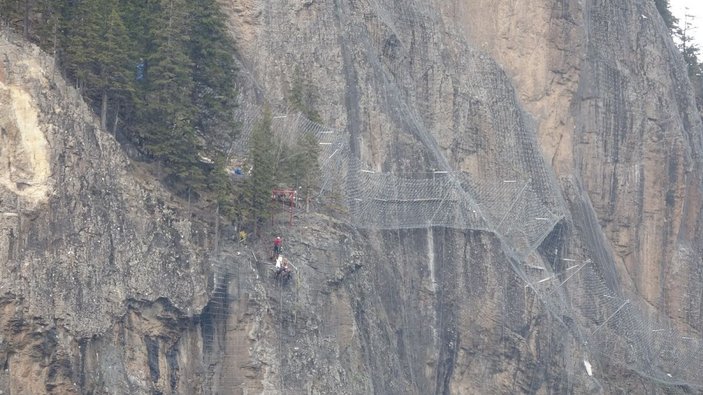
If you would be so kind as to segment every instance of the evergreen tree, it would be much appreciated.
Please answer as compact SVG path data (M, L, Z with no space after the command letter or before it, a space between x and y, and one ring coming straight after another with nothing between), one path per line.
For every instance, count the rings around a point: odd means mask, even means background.
M318 160L320 150L317 139L313 134L305 133L299 137L293 150L293 155L289 163L283 166L293 172L292 177L295 182L296 188L300 188L306 203L306 211L309 211L309 204L315 188L319 182L320 172ZM321 117L314 107L317 97L314 88L311 84L305 82L301 75L300 69L296 67L293 77L291 89L289 95L289 101L291 106L313 122L321 123Z
M117 5L109 0L84 0L76 4L74 8L65 10L65 33L64 66L72 77L77 81L79 86L92 102L100 107L101 126L107 130L108 101L114 98L116 102L126 102L132 89L132 79L129 69L133 56L131 43Z
M678 23L678 19L674 17L670 10L669 0L654 0L657 9L659 13L662 17L667 27L673 32L676 28Z
M98 64L96 52L96 47L102 36L101 22L105 17L103 12L104 0L82 0L65 8L62 29L64 34L63 65L69 76L74 80L81 91L90 96L96 94L93 89L97 84Z
M30 18L34 10L34 0L0 0L0 16L17 31L22 33L26 40L30 38L31 19Z
M147 151L145 144L143 128L146 126L143 118L146 107L147 86L149 74L149 65L147 59L155 50L154 31L157 25L156 21L160 13L160 0L120 0L120 13L129 37L128 43L132 46L128 52L131 56L127 72L131 77L133 90L124 103L120 103L120 112L125 121L122 132L139 147Z
M301 74L299 67L296 67L294 73L290 92L288 100L291 105L295 110L300 112L313 122L321 123L321 118L319 114L315 109L315 103L317 100L317 95L314 89L310 84L306 83Z
M319 144L317 138L312 133L305 133L298 138L296 150L299 153L293 166L300 175L299 179L300 183L299 187L305 201L305 205L306 211L309 211L309 205L315 190L318 185L321 172L318 159L320 152Z
M699 60L700 48L693 40L693 32L695 29L693 22L695 17L689 14L687 9L684 17L683 26L676 28L675 35L678 39L679 43L679 47L687 66L687 70L689 78L694 88L694 92L696 100L697 107L699 111L703 111L703 67Z
M0 14L4 22L16 29L22 26L23 16L22 9L22 5L24 0L0 0Z
M264 112L262 118L253 129L250 144L250 155L253 167L251 176L246 187L245 199L249 202L249 208L243 213L243 217L254 222L255 234L259 222L267 217L269 210L271 195L272 190L275 184L275 159L272 150L274 143L271 127L272 120L270 111L267 107Z
M157 29L157 19L159 15L161 7L160 0L119 0L121 15L126 29L130 36L130 42L133 47L133 52L140 57L145 57L153 51L154 45L153 30ZM137 65L138 57L134 61L133 67Z
M149 74L146 85L145 101L140 112L140 133L150 154L166 163L172 172L174 185L184 183L191 187L202 186L204 179L203 171L200 167L199 152L202 145L195 136L194 119L196 110L190 98L194 83L191 77L192 64L187 49L189 26L188 9L185 0L162 0L159 14L156 19L154 33L154 51L147 59L149 66Z
M680 42L679 47L681 51L688 68L689 77L693 77L700 76L701 72L701 66L698 60L698 56L700 52L700 48L694 43L692 34L695 29L693 24L694 18L691 14L686 13L684 17L684 22L682 27L677 27L675 33Z
M132 61L135 57L126 28L116 6L112 5L101 32L102 39L98 42L95 55L99 64L96 88L100 94L101 110L101 126L107 131L107 120L108 100L112 99L116 102L126 102L133 89L133 80L131 70Z
M53 48L53 39L57 37L60 10L64 7L69 0L0 0L0 20L11 27L16 31L22 34L25 38L38 44L47 51Z
M237 69L233 58L234 44L226 29L225 17L214 0L196 0L191 2L191 16L193 24L190 34L190 57L193 61L192 76L193 82L192 101L196 110L194 125L198 133L204 138L207 153L217 164L216 169L208 174L208 186L218 197L223 213L227 214L232 212L227 195L231 195L232 189L226 169L229 164L229 154L238 132L234 119L234 110L236 106L236 91L235 82Z
M193 25L190 36L190 56L193 61L192 77L194 82L193 101L197 109L198 113L195 119L195 125L201 133L217 139L234 139L232 133L235 129L233 111L236 106L236 93L235 82L236 68L233 57L234 51L234 44L226 29L224 14L220 10L215 0L196 0L191 2Z
M226 19L215 0L0 0L0 19L20 32L25 32L45 50L56 55L65 75L72 80L100 116L102 127L107 128L108 118L113 117L116 132L119 119L123 120L119 135L133 141L143 153L165 165L171 185L186 190L207 188L223 202L232 191L226 171L229 151L237 131L232 113L236 103L234 45L226 30Z
M39 46L54 56L57 56L60 44L60 31L62 20L62 11L65 1L41 0L36 0L35 8L38 18L35 29L36 41Z

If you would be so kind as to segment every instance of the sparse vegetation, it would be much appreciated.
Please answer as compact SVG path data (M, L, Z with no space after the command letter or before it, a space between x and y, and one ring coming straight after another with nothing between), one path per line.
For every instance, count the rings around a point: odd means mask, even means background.
M4 22L55 56L64 75L78 87L100 117L102 127L137 147L144 160L158 162L165 171L165 182L178 193L205 193L220 196L228 192L224 141L234 138L236 131L233 115L236 97L235 80L234 45L225 28L225 19L215 0L54 0L0 0L0 16Z
M271 190L278 185L297 188L308 209L319 180L318 144L314 134L304 134L289 147L272 130L271 112L267 110L253 132L250 144L250 160L253 170L245 182L232 184L228 173L229 149L238 132L233 114L236 104L234 45L226 30L225 19L215 0L55 0L0 0L0 18L8 25L55 56L62 72L79 89L98 115L103 128L137 148L144 160L157 163L158 173L173 190L189 200L204 195L217 202L218 212L245 224L257 225L269 216ZM313 121L322 121L315 109L317 98L314 87L295 69L288 98L291 107Z
M703 115L703 67L699 61L700 47L693 41L693 31L697 29L694 23L695 18L687 12L682 23L678 18L674 17L670 10L670 5L668 0L654 0L656 7L675 40L682 54L687 66L688 75L694 88L697 108L699 112Z

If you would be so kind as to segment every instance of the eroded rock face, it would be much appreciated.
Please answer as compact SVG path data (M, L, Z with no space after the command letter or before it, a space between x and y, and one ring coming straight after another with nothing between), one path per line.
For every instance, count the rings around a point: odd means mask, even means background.
M19 195L30 197L33 203L43 203L48 198L49 188L47 184L50 173L50 169L48 157L48 145L45 137L37 123L37 110L30 96L24 91L17 87L9 87L2 84L0 88L0 93L3 97L3 103L10 103L3 108L4 114L0 115L0 137L2 141L2 151L0 151L0 162L4 165L2 169L3 179L0 181L4 187Z
M208 244L208 230L202 223L188 221L159 185L147 179L139 180L132 175L129 162L114 139L99 129L94 116L74 89L67 86L54 71L52 61L35 47L3 35L0 39L0 51L3 55L0 101L0 302L4 311L0 320L0 390L15 394L54 393L83 393L103 382L108 389L134 375L137 384L117 393L147 392L154 384L140 375L144 366L137 362L120 364L127 360L140 361L129 355L132 341L139 350L144 349L145 336L168 337L168 332L148 331L138 326L134 328L121 324L129 315L131 301L153 302L162 297L180 315L198 312L205 304L206 270L204 249ZM165 355L170 346L160 343L158 355ZM110 346L115 351L104 359ZM109 335L122 330L122 336Z
M700 175L701 127L684 69L653 5L647 2L582 2L566 1L550 6L535 6L526 11L513 3L499 1L496 13L480 2L449 5L463 10L450 15L462 25L469 41L489 52L509 73L524 104L539 123L537 129L544 152L559 177L576 177L592 202L601 226L613 249L623 282L653 306L699 329L701 324L700 313L689 314L681 304L700 300L700 286L687 282L683 272L696 273L700 260Z
M413 176L436 169L460 170L474 178L502 180L517 173L556 187L565 207L565 232L569 238L548 247L559 250L556 257L595 262L603 291L613 290L628 302L614 307L627 310L630 296L647 315L657 312L674 319L673 326L698 333L701 322L698 306L701 292L700 174L701 126L683 64L653 4L643 1L574 1L531 3L500 1L313 2L280 4L252 1L228 7L246 78L243 82L245 101L258 102L262 96L281 106L296 67L316 86L321 99L317 105L327 123L348 131L366 169ZM422 393L429 388L473 389L500 388L500 375L494 372L465 378L455 372L468 370L458 363L446 378L447 388L440 385L438 366L429 364L424 377L407 365L396 370L408 373L407 391ZM542 371L541 389L554 385L550 378L586 375L582 359L566 351L561 357L564 370L555 376ZM573 391L607 391L634 386L584 377ZM515 377L536 377L511 358L499 360L484 354L476 358L507 371L520 371ZM429 271L430 261L450 273L465 262L464 255L426 258L419 266ZM523 146L512 157L503 140L519 135ZM417 284L396 291L415 305ZM452 354L447 349L427 341L440 360ZM404 272L403 267L389 256L380 259L395 271ZM528 355L532 349L525 339L514 355ZM521 326L527 328L539 311L526 312ZM370 355L365 363L371 371L384 364ZM557 336L557 349L569 350L569 340ZM383 385L392 385L394 373L381 374ZM542 158L551 169L534 171ZM511 294L509 305L521 305L521 298ZM509 391L529 391L517 381ZM500 260L491 249L482 260ZM398 345L403 336L396 332L389 342ZM543 157L538 160L528 152L534 147ZM421 320L437 330L439 321ZM411 252L403 252L401 261L410 260ZM600 319L588 331L592 332L605 321ZM408 330L396 322L384 329L399 328ZM553 329L543 322L536 331ZM419 328L413 335L427 340ZM390 393L400 387L381 387ZM504 348L504 338L493 345ZM645 328L645 320L632 327ZM487 328L498 331L502 324ZM366 311L379 309L368 304Z
M77 94L52 73L51 61L32 47L1 38L0 48L6 55L0 71L0 159L0 376L0 390L21 393L471 393L639 393L661 390L659 376L640 376L602 355L591 355L590 335L608 331L596 301L591 311L560 311L549 299L563 291L538 294L523 281L517 260L500 234L466 229L360 230L343 223L344 212L299 214L293 227L279 228L297 277L287 286L271 280L267 263L268 239L239 246L223 235L217 256L211 256L213 232L202 220L186 218L180 205L146 177L136 177L114 140L102 131ZM539 186L544 204L563 211L563 219L529 257L558 271L573 269L553 263L563 258L597 263L600 285L641 303L647 313L662 312L675 328L700 328L700 179L701 128L681 61L652 3L645 1L567 1L524 4L506 1L331 1L277 2L251 0L225 3L242 68L241 91L244 105L259 105L263 99L282 109L297 67L318 93L316 107L327 125L350 132L352 148L368 170L408 174L447 169L484 181L526 177ZM559 276L577 285L565 292L564 301L588 296L588 276ZM603 345L600 351L629 346L622 341ZM595 374L586 373L584 358Z

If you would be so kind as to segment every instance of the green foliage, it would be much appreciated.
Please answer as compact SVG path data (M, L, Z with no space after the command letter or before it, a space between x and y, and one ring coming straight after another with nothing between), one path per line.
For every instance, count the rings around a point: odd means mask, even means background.
M314 122L321 123L321 118L319 114L315 109L315 104L318 98L313 86L304 80L301 74L299 67L296 67L292 81L288 100L293 109L300 112Z
M236 128L231 110L236 106L236 88L232 76L237 72L233 57L234 44L226 31L225 18L214 0L196 0L191 3L192 11L190 17L198 21L192 28L190 36L190 57L193 61L192 76L194 84L192 92L192 100L198 110L195 120L195 127L203 133L214 135L226 140L234 137L229 133Z
M138 132L145 148L149 154L167 164L171 172L171 181L175 184L182 184L189 187L202 188L205 180L204 170L199 164L199 153L202 145L196 137L194 122L197 111L190 98L194 85L191 73L193 63L188 55L187 34L189 30L188 9L185 0L162 0L160 12L155 19L155 27L153 31L153 41L155 49L146 59L149 65L148 79L142 93L143 101L137 113L139 125Z
M315 136L309 133L300 136L297 142L295 151L299 153L293 167L300 173L299 186L306 204L306 211L309 211L309 205L315 190L318 186L321 173L318 160L320 152L319 142Z
M251 176L247 181L245 191L244 199L249 202L248 209L243 212L241 216L246 221L252 221L256 224L268 216L272 189L275 185L275 171L274 140L271 127L272 120L270 110L266 108L262 117L252 131L250 146L250 155L253 167Z
M675 28L674 35L679 39L679 48L681 51L688 68L688 73L691 78L701 74L701 66L698 60L700 49L693 41L692 31L696 29L693 24L694 17L687 14L685 17L683 25Z
M0 0L0 15L5 23L13 27L17 31L22 33L27 38L28 38L30 27L30 16L34 9L34 4L28 0Z
M703 111L703 65L699 62L700 49L698 45L694 43L692 33L696 29L693 23L694 19L693 15L686 14L682 26L676 28L674 34L678 39L679 47L687 66L687 70L689 78L694 88L694 92L698 110Z
M299 187L305 201L307 211L315 188L319 185L320 172L318 159L320 150L318 141L314 135L307 133L300 136L291 151L290 159L285 164L284 168L288 169L288 174L295 186ZM289 95L289 101L292 107L314 122L321 123L321 117L314 107L317 97L314 87L303 79L299 68L296 68L293 76L291 88Z
M674 17L670 10L669 0L654 0L657 9L659 13L662 17L666 25L669 29L673 31L676 27L678 23L678 19Z
M37 19L34 25L36 33L35 40L38 45L55 56L59 48L61 15L60 10L55 7L53 0L36 0L34 3L34 8L33 12Z
M281 184L287 187L295 187L305 200L307 205L312 197L315 189L318 186L321 173L318 159L320 151L319 143L314 134L306 133L299 136L292 147L288 147L279 142L274 144L274 150L278 155L276 162L276 176L275 180L277 184Z
M95 47L95 57L99 66L97 72L96 89L102 92L107 92L111 94L122 94L122 98L127 98L133 87L131 68L132 60L136 56L124 23L117 7L113 4L109 9L104 22L100 27L100 39Z
M693 37L692 32L695 28L693 24L694 16L686 14L683 21L683 26L679 25L680 21L671 14L669 0L654 0L656 6L666 25L676 40L679 48L686 63L689 78L693 86L697 105L699 112L703 112L703 65L699 62L700 49L693 41Z
M101 125L107 129L108 110L112 108L112 112L116 118L120 108L125 110L133 107L132 102L135 88L131 70L133 60L136 55L132 39L129 35L124 18L124 10L119 3L107 0L78 1L71 6L66 5L56 14L60 19L62 37L57 38L62 66L69 78L73 79L93 106L100 109Z
M20 0L0 0L0 14L4 22L16 28L21 25L23 17L22 6L23 2Z
M157 19L161 12L161 0L119 0L121 14L130 37L129 43L139 57L143 57L153 51L155 47L152 36L152 30L158 28ZM136 65L139 58L134 57L132 67L132 70Z
M223 200L232 190L225 169L228 163L227 155L237 132L232 113L236 105L234 44L226 29L226 19L215 0L0 0L0 19L57 57L64 74L72 80L100 116L103 128L108 129L108 118L114 131L132 142L148 157L165 165L167 180L178 190L193 190L208 191Z

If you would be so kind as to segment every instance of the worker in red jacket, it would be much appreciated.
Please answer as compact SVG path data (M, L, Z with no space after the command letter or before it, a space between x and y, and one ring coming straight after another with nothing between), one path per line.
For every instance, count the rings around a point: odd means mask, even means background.
M281 247L282 241L280 236L279 236L275 238L274 242L273 253L273 257L274 259L278 257L281 253Z

